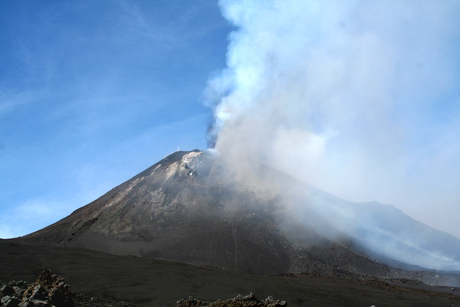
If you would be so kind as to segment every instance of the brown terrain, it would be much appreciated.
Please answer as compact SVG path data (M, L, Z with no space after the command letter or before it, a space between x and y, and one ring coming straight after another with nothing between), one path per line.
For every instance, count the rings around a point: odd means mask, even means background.
M25 237L0 241L0 281L24 280L30 283L35 281L45 267L64 278L72 287L72 291L91 297L127 302L144 306L176 306L177 300L184 299L183 303L192 306L193 300L187 303L186 299L191 296L202 301L212 301L253 293L261 299L271 296L286 302L290 306L449 306L460 304L456 286L460 286L460 275L456 272L428 270L393 259L363 245L364 231L354 237L338 229L308 203L320 199L345 206L352 206L288 176L262 166L256 171L263 181L250 179L235 180L232 173L215 158L201 151L188 152L176 152L53 225ZM457 240L430 230L429 234L434 238L446 238L450 242L449 257L455 260L459 246ZM408 221L400 213L378 205L379 215L389 216L394 223L397 219ZM300 195L297 191L302 191L304 207L301 215L289 211L298 200L291 195ZM375 204L360 205L360 212L376 208ZM438 248L442 252L443 246L432 245L428 248ZM278 192L286 189L294 192L287 194ZM419 248L407 252L418 252Z

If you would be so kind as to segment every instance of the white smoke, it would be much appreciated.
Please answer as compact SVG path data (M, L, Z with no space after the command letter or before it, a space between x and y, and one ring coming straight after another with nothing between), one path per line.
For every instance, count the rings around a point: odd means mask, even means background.
M210 104L214 103L216 148L235 165L240 165L242 175L256 160L299 178L333 194L352 201L377 201L393 204L418 220L460 236L458 227L460 192L460 121L460 67L458 59L460 36L460 1L361 1L249 0L231 1L223 0L219 2L223 14L236 28L230 36L227 59L227 69L209 82L206 92Z

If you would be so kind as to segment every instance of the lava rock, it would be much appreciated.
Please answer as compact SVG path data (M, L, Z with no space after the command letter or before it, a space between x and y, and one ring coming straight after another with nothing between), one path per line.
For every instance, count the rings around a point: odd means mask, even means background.
M12 281L0 284L0 295L1 293L0 304L1 307L36 307L40 306L45 307L73 307L74 305L73 299L75 295L70 289L70 286L64 282L62 278L56 275L51 273L51 271L45 268L42 273L33 284L28 285L25 281Z
M21 301L16 297L14 296L6 296L2 298L1 303L2 301L2 306L7 307L15 307L19 305Z
M72 298L76 295L70 290L70 286L64 282L62 278L56 275L51 273L51 271L45 268L42 273L37 279L34 284L30 285L26 290L23 295L23 301L32 301L36 306L38 302L48 304L55 306L73 306L73 302Z
M280 301L270 296L263 300L257 300L253 293L248 294L250 295L245 296L239 295L234 298L230 299L224 301L218 300L214 302L207 302L195 299L196 298L191 297L187 300L180 299L177 303L177 307L276 307L287 306L286 301Z

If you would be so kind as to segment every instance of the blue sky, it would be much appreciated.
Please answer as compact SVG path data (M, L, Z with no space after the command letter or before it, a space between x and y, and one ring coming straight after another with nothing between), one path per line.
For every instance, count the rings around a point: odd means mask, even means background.
M215 1L1 1L0 6L0 176L0 238L24 235L48 225L69 214L178 149L188 150L206 147L206 132L211 116L211 110L203 106L202 94L209 76L224 68L228 34L231 29L228 22L224 20Z

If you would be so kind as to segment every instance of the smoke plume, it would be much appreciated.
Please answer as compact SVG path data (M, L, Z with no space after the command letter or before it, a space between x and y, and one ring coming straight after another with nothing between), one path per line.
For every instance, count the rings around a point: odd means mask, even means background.
M460 1L349 1L259 0L231 1L223 0L219 3L223 16L236 28L229 37L227 68L209 82L206 91L207 103L214 108L215 121L210 130L210 142L243 176L247 175L255 161L271 166L345 199L358 202L371 201L393 204L416 219L460 237L458 228L460 192L460 156L460 66L458 62L460 30Z

